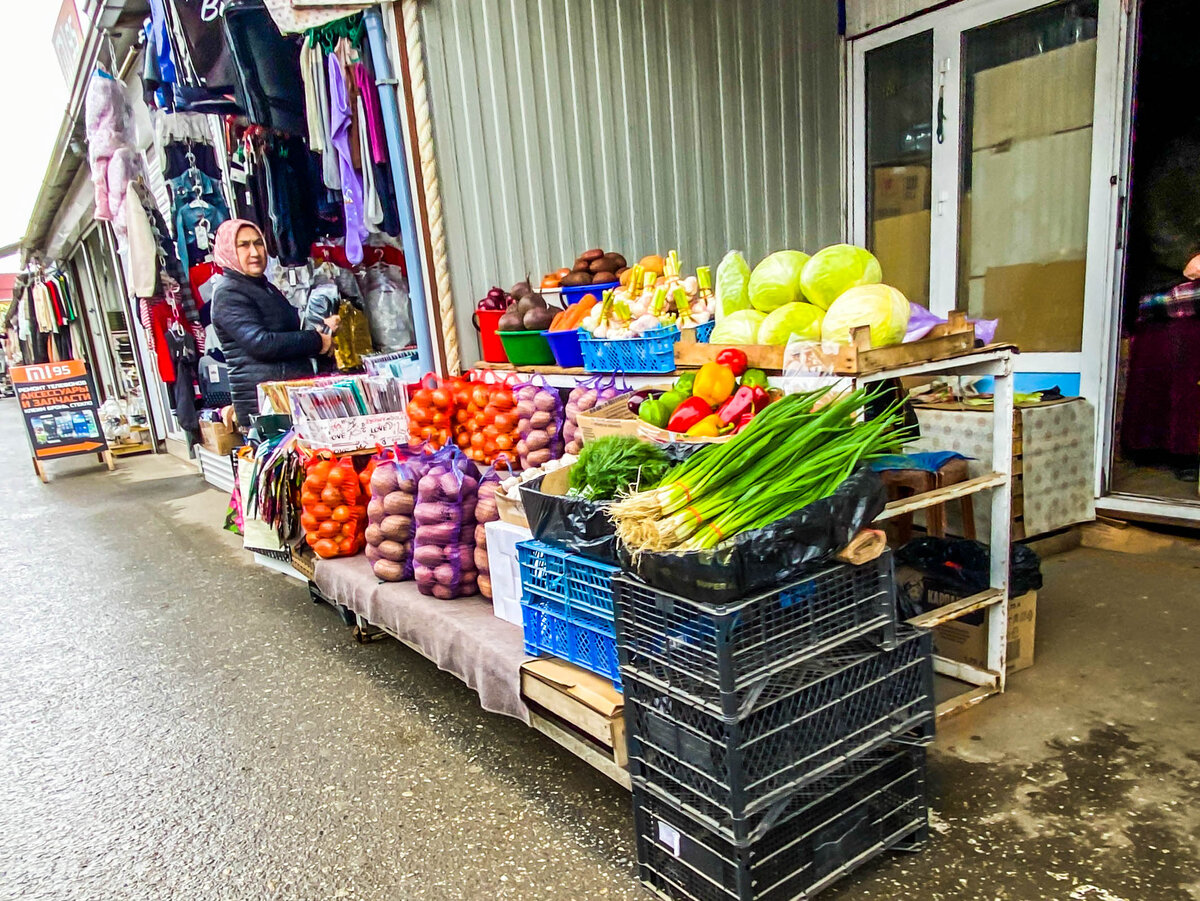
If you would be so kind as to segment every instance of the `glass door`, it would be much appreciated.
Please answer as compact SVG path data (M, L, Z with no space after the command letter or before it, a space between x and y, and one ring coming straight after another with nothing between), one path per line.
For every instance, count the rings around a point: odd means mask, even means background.
M962 32L961 61L959 216L957 306L975 318L1000 320L998 340L1018 345L1025 354L1078 354L1082 349L1095 92L1098 0L1067 0Z
M931 182L934 130L931 102L933 94L933 31L927 30L869 51L864 58L866 110L865 129L867 242L888 274L888 283L902 291L910 300L928 307L930 299Z
M1079 391L1089 315L1108 315L1111 301L1088 287L1112 265L1111 251L1090 224L1110 217L1103 205L1116 202L1109 172L1093 165L1094 149L1117 133L1110 117L1097 123L1096 83L1103 61L1100 45L1122 0L968 0L852 42L850 71L851 237L879 255L886 281L942 317L959 308L974 317L1001 320L997 340L1019 345L1018 370L1062 376L1064 392Z

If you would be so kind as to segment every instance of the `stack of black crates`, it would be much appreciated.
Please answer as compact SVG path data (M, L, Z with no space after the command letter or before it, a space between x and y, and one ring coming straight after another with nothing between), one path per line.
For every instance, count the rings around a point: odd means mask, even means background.
M897 622L893 565L888 552L865 566L829 563L786 585L736 602L713 604L681 597L622 574L614 582L618 647L624 691L640 874L644 883L664 897L700 901L789 901L805 899L882 851L917 848L926 839L925 746L934 738L933 677L930 634Z

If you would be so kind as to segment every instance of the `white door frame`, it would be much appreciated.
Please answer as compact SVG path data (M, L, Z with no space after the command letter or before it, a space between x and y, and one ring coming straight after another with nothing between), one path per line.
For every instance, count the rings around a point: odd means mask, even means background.
M933 31L935 76L931 109L936 111L939 92L944 88L944 111L948 125L942 145L934 141L931 186L930 309L944 317L956 305L959 227L960 167L960 130L958 126L962 86L960 62L962 32L1048 5L1055 0L967 0L849 41L847 125L850 184L846 192L851 201L848 217L850 240L862 244L867 241L866 164L865 53L924 31ZM1013 363L1016 371L1081 373L1081 394L1092 402L1099 414L1104 407L1105 380L1110 378L1113 358L1107 353L1116 323L1113 301L1117 262L1114 251L1120 189L1112 177L1119 172L1125 120L1122 81L1125 77L1128 33L1127 0L1098 0L1099 10L1089 223L1082 343L1081 352L1019 354Z

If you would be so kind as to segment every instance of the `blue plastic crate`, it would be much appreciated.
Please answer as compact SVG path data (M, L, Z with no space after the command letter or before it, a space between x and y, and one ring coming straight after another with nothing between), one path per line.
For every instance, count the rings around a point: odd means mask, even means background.
M527 654L550 653L612 680L619 686L619 678L613 603L613 578L621 572L619 568L564 551L538 541L525 541L517 545L522 585L522 607Z
M568 618L579 617L590 624L592 617L607 621L610 628L614 617L614 595L613 578L622 572L619 567L574 554L538 541L525 541L517 545L522 586L542 596L559 599L566 605Z
M681 339L681 332L677 327L671 326L652 331L639 338L610 340L593 338L585 332L580 332L580 347L582 352L584 369L591 372L616 372L658 374L669 373L675 371L674 346ZM711 321L696 328L696 338L699 343L708 343L716 323Z
M554 612L556 603L524 591L521 606L526 655L534 656L549 654L560 658L611 680L618 691L622 690L615 637L583 623L571 621L565 616Z

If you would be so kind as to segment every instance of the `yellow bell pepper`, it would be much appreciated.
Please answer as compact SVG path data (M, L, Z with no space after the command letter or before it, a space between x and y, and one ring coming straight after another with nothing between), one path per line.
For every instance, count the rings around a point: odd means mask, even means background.
M717 414L711 414L700 421L687 430L685 434L689 437L717 437L721 435L724 430L724 426Z
M700 397L715 407L720 405L732 395L736 386L736 378L732 370L727 366L714 362L708 362L701 367L696 376L692 391L693 396Z

